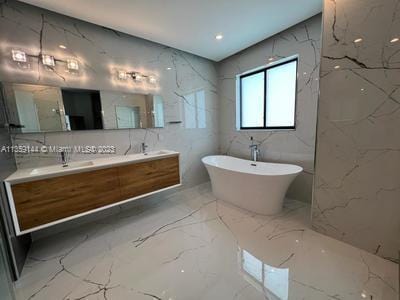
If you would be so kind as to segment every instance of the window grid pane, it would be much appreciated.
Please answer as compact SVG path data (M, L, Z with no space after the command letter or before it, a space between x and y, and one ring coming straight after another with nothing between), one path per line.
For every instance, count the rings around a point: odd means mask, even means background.
M264 86L265 76L264 72L260 72L255 74L244 77L242 77L241 82L241 127L264 127Z
M290 129L295 128L295 119L297 72L297 58L253 73L244 75L240 77L240 128L245 129Z
M291 61L293 62L286 63L279 66L268 69L266 83L267 81L266 96L266 114L265 127L294 127L294 122L295 108L296 88L297 66L297 61Z

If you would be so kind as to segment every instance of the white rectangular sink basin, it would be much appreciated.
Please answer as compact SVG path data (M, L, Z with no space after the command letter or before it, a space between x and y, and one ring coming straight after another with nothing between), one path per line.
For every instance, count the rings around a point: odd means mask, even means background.
M97 158L92 160L71 162L67 166L63 167L61 163L32 169L19 169L8 177L4 180L12 184L31 181L35 179L39 179L50 178L68 174L83 172L99 169L109 168L115 166L119 166L149 160L154 160L165 157L178 156L179 152L168 150L154 150L156 151L151 151L145 154L139 153L109 157L108 155L101 158Z
M159 155L169 154L169 151L161 150L157 151L148 152L142 155L150 156L154 156Z
M30 173L31 175L35 175L44 174L50 172L55 172L65 170L73 169L82 167L86 167L94 165L95 164L91 161L86 161L82 162L76 162L70 163L66 166L60 165L51 166L47 167L36 168L31 171Z

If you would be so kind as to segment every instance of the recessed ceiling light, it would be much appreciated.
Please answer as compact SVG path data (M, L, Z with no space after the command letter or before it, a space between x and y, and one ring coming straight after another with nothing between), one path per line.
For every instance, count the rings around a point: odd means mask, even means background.
M341 66L338 65L334 66L334 69L339 69L340 67Z
M354 43L359 43L363 41L363 39L362 38L358 38L354 40Z
M223 35L221 34L217 34L215 37L216 40L222 40L223 39Z
M394 43L399 41L400 39L400 38L396 37L392 39L391 39L390 43Z
M273 61L274 59L275 58L272 57L268 58L268 61Z
M64 49L68 48L64 45L60 44L59 47L59 48Z
M171 70L172 68L171 67L167 67L167 70Z

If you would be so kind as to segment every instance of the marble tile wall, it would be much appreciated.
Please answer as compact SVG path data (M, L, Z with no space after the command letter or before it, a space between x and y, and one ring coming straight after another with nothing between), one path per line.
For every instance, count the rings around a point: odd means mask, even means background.
M249 158L250 135L261 144L261 160L293 163L302 166L304 171L294 182L289 191L289 197L304 201L311 202L314 159L314 149L316 125L316 116L319 85L318 79L319 75L321 20L321 15L317 15L289 29L224 60L218 65L220 108L220 149L222 153L240 157ZM236 97L236 75L255 68L266 65L270 59L274 61L294 55L299 55L298 87L296 121L297 127L295 131L237 131L235 119Z
M4 237L4 246L7 250L7 254L11 261L12 278L21 272L31 243L31 238L28 234L22 237L16 237L13 229L13 225L11 215L7 201L6 191L1 183L0 188L0 240ZM1 149L0 152L0 182L17 170L14 158L12 154ZM0 93L0 147L8 147L12 146L12 141L8 130L4 125L7 121L6 114L5 103L2 95ZM0 247L2 242L0 241Z
M324 23L318 120L316 162L316 175L312 208L312 223L315 230L391 260L397 261L400 247L400 133L400 42L396 42L395 37L400 37L400 2L396 0L383 0L379 1L365 0L324 0Z
M181 161L183 184L190 186L206 181L208 177L200 159L206 155L218 152L217 89L217 75L214 62L181 51L105 28L51 12L19 2L12 1L0 1L0 47L1 51L0 80L6 82L32 83L59 86L136 93L158 93L164 98L165 128L141 130L108 130L60 133L30 134L17 134L13 136L15 144L46 145L116 145L118 156L138 152L142 142L146 142L151 150L167 148L181 152ZM17 48L34 55L41 53L50 54L62 59L73 58L79 60L80 70L78 75L65 72L65 66L56 67L53 71L45 69L33 59L28 70L17 67L11 59L11 48ZM169 121L181 121L185 95L196 90L205 90L206 127L202 128L185 129L184 124L170 124ZM115 74L116 70L120 69L141 71L146 74L155 74L158 82L154 85L117 81ZM57 156L48 154L33 154L29 155L17 155L16 159L18 168L34 167L57 163ZM75 153L71 160L91 159L97 155L91 156ZM62 50L58 45L65 45L68 49Z

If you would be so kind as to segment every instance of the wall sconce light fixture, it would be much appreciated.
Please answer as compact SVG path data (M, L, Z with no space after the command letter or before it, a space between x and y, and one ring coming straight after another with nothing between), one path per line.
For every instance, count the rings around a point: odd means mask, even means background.
M133 71L127 72L123 70L118 70L117 73L117 77L119 80L123 80L123 81L128 79L128 77L131 77L133 81L138 82L142 82L145 80L152 84L155 84L157 81L156 77L152 75L146 75L136 71Z
M156 77L154 76L149 76L148 79L149 83L155 84L157 81Z
M50 55L43 54L42 53L41 58L43 65L50 67L55 67L55 61L54 57Z
M13 61L26 63L27 61L26 53L22 51L18 50L12 50L12 57Z
M11 53L12 55L12 60L18 63L19 66L23 67L27 65L28 61L28 57L31 57L36 59L40 62L46 67L49 68L54 68L56 65L56 63L63 63L67 66L67 71L73 73L77 73L79 69L79 65L78 60L74 59L68 59L64 60L60 59L56 59L54 56L46 54L36 55L32 55L28 54L23 51L15 49L12 49Z
M132 74L131 75L132 79L137 82L142 82L144 78L145 77L138 73L134 73Z
M128 76L128 75L125 71L119 70L117 74L119 80L127 80Z
M67 67L69 71L76 72L79 70L79 65L77 60L73 59L67 59Z

